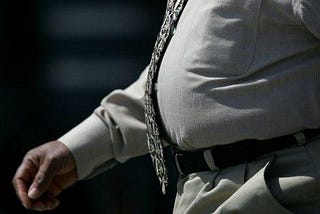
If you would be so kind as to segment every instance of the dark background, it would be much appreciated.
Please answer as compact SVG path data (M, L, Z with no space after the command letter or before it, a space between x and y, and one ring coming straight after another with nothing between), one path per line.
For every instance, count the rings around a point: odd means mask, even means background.
M24 209L16 197L10 181L25 153L30 149L45 142L56 139L90 115L99 104L102 98L115 89L124 88L134 81L149 62L154 42L162 21L166 1L130 0L78 0L74 1L52 0L29 0L23 1L1 0L0 5L0 122L0 162L1 166L0 189L1 198L0 207L0 214L35 213ZM61 207L47 213L88 213L92 214L121 213L171 213L175 194L176 175L169 156L169 194L162 196L158 181L153 170L150 157L145 155L118 166L88 181L81 181L61 194Z

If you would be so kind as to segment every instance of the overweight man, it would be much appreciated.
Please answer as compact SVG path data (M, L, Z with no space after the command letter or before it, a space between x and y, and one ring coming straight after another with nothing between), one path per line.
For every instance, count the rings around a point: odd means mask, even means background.
M175 164L180 176L178 183L174 209L169 211L175 213L253 214L320 213L320 0L168 0L164 20L151 57L150 63L135 82L124 90L116 90L106 96L88 118L61 137L31 150L26 154L13 179L14 188L21 203L27 208L41 211L54 209L59 205L58 196L62 191L80 180L89 178L137 156L149 153L164 194L168 183L166 161L162 153L165 146L172 147Z

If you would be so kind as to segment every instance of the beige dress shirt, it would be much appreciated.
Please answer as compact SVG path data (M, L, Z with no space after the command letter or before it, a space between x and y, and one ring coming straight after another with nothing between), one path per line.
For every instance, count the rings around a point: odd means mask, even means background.
M165 136L183 149L193 149L229 143L249 138L265 139L295 132L303 129L320 127L320 0L189 0L184 10L161 63L158 80L158 107ZM75 158L80 179L94 175L113 166L118 162L122 163L131 158L147 153L146 130L144 119L144 86L146 79L146 69L137 81L124 90L116 90L104 98L93 114L59 139L70 149Z

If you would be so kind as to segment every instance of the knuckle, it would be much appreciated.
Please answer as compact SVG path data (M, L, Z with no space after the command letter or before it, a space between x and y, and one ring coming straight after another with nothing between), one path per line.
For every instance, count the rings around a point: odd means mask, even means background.
M37 154L37 149L35 148L30 150L25 154L25 158L32 158L36 156Z
M55 156L57 155L52 154L48 154L47 158L50 163L52 164L56 164L56 163L59 159Z
M25 155L24 158L24 159L22 164L33 165L35 165L38 161L36 160L38 160L37 156L38 158L37 152L33 150L28 151Z
M12 185L15 186L16 184L16 182L17 178L15 176L11 181Z
M49 152L47 153L45 158L50 162L55 162L59 159L56 153L54 152Z
M49 167L51 172L54 172L59 170L61 163L60 164L61 160L56 156L54 155L49 155L47 158L48 163L49 161Z

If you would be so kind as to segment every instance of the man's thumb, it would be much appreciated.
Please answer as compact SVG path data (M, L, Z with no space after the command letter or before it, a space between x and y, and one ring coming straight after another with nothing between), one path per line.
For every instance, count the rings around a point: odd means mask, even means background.
M37 199L41 194L41 192L35 187L33 187L29 189L28 193L28 197L32 199Z
M48 185L45 177L41 175L37 175L34 180L32 185L30 187L28 193L28 197L32 199L36 199L40 197L41 196L44 191L45 193L46 188Z
M59 161L55 160L45 160L40 167L33 181L33 182L28 191L28 196L32 199L36 199L40 197L47 189L52 181L53 178L56 174L59 168Z

